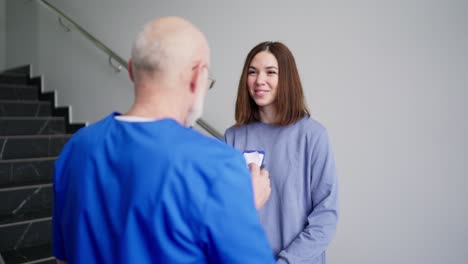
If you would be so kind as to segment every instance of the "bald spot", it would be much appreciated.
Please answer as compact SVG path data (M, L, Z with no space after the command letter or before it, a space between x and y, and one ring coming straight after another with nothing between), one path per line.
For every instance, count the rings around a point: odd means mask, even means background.
M189 22L181 18L175 17L166 17L157 19L146 25L142 36L146 41L145 45L139 48L147 52L155 52L148 48L157 43L158 47L155 51L161 53L154 56L159 59L156 63L152 62L148 64L146 61L141 65L136 64L137 75L149 75L153 78L161 79L162 78L172 81L177 81L177 79L184 78L184 72L190 72L192 67L198 62L206 59L209 64L209 49L207 41L202 32ZM143 57L148 56L152 56L155 54L143 54ZM140 76L136 78L139 79L144 76Z

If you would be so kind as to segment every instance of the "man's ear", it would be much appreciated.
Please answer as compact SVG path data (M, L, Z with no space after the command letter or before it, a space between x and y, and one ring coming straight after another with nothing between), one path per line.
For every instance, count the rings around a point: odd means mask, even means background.
M202 67L201 68L200 64L197 64L192 70L190 84L190 90L192 93L196 93L198 88L199 88L199 84L201 75L201 71Z
M129 76L132 82L134 82L133 70L132 63L131 57L128 62L128 70Z

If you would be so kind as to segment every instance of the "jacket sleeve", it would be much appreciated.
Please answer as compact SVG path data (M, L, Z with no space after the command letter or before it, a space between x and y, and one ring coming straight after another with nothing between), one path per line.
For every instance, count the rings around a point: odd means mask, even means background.
M310 177L312 177L311 184L313 209L309 215L307 224L303 231L284 249L278 255L277 263L309 263L323 254L334 236L338 219L338 195L337 178L334 157L329 142L326 130L312 143L312 151L309 156L310 158L311 173Z
M212 186L204 204L203 217L204 247L207 254L209 263L274 263L274 257L263 229L260 224L254 204L253 192L250 179L250 175L241 155L236 152L233 159L229 161L218 160L219 163L224 163L217 171L220 173Z

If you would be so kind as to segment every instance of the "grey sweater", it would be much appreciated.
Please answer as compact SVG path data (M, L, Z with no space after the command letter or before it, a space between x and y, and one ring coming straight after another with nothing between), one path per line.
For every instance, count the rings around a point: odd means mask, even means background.
M326 263L325 251L334 235L338 218L338 199L337 180L335 164L326 129L320 123L307 116L294 124L287 126L277 126L257 122L239 127L230 127L225 134L225 142L241 151L256 150L265 151L264 163L270 174L272 191L269 200L259 212L260 220L268 237L271 246L277 258L277 263Z

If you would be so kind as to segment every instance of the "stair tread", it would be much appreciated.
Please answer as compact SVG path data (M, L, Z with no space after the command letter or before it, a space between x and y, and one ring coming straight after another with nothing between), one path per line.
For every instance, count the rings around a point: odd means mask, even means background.
M32 65L30 64L25 64L23 65L17 66L3 70L1 73L15 73L30 74L31 69Z
M13 191L18 190L31 189L35 189L41 187L47 188L52 187L52 182L48 181L44 181L43 183L31 183L11 184L6 184L2 186L0 184L0 192Z
M52 134L34 135L16 135L0 136L0 140L3 139L14 139L33 138L53 138L66 137L70 137L73 135L71 134L66 133L62 134Z
M14 70L6 70L1 72L0 71L0 75L7 76L16 76L25 77L29 77L29 73L23 72L18 72Z
M37 188L39 186L47 186L52 184L52 181L50 180L38 180L34 181L24 181L17 183L0 184L0 192L2 191L6 191L20 188L23 189L33 188Z
M22 224L25 222L37 221L41 220L42 221L46 221L51 220L52 216L52 210L51 208L49 209L45 209L38 211L33 211L25 212L20 214L14 215L8 214L10 215L0 215L0 227L7 225L18 224Z
M65 117L57 116L0 116L0 120L65 120Z
M0 71L0 75L7 76L11 76L26 77L30 77L30 74L26 72L20 72L13 70L6 70L1 72Z
M36 162L45 161L56 160L57 158L57 156L53 156L55 157L43 157L27 158L17 159L1 160L0 158L0 164L3 163L20 163L25 162L23 163L30 162Z
M1 99L0 102L0 104L50 104L50 102L45 100L15 100Z
M44 261L51 259L52 261L54 258L52 255L52 244L45 244L39 246L20 248L15 250L11 250L0 253L4 259L6 263L13 263L17 264L22 263L27 263L33 261L45 260Z
M16 84L0 82L0 86L6 88L13 88L30 89L38 89L37 86L29 84Z

